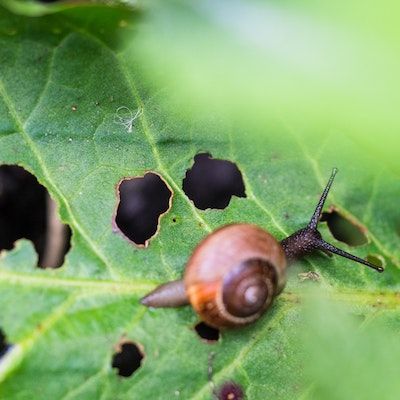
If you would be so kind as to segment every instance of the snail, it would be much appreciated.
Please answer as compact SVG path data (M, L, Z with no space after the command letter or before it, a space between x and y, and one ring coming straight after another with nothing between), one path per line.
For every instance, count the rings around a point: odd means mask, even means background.
M258 226L246 223L237 223L224 226L211 233L196 247L187 264L183 279L172 281L161 285L141 299L142 304L149 307L175 307L191 304L202 320L214 328L221 328L241 326L257 320L269 307L285 286L287 265L317 250L338 255L362 264L382 273L383 268L344 251L324 241L317 228L324 204L337 172L334 168L308 225L279 242L269 233Z

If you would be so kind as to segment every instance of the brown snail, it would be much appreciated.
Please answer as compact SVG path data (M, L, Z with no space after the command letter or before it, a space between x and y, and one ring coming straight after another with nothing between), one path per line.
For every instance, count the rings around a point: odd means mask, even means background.
M256 225L242 223L226 225L210 234L196 247L187 264L183 279L169 282L160 286L141 299L141 303L150 307L174 307L191 304L203 321L216 328L242 326L259 318L285 286L287 265L300 258L318 250L339 255L365 265L382 273L383 268L346 252L324 241L317 228L323 207L337 171L335 167L308 225L279 242L270 234Z

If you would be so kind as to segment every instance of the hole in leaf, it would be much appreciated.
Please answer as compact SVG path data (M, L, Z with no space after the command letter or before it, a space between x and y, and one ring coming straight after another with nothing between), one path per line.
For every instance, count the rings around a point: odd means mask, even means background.
M186 175L183 181L183 189L185 193L193 202L197 208L204 210L208 208L217 209L223 209L227 207L232 196L242 197L246 197L244 184L242 175L236 164L230 161L217 159L213 159L209 153L200 153L195 156L192 168L187 170Z
M365 259L369 262L379 267L383 267L384 268L386 264L384 257L378 254L368 254Z
M6 338L2 330L0 328L0 358L4 355L11 346L7 343Z
M125 377L130 377L141 365L142 361L144 357L144 353L140 350L139 346L132 342L123 342L118 345L117 352L113 355L112 364L112 368L116 368L118 371L118 375Z
M337 210L334 208L328 212L324 212L321 217L321 221L327 222L328 227L334 238L340 241L345 243L350 246L360 246L366 244L368 241L366 234L366 228L350 220L344 216Z
M21 167L10 165L1 165L0 170L0 250L8 250L12 249L16 240L23 238L31 240L38 254L38 265L45 268L57 268L63 264L64 258L70 247L71 230L60 221L56 205L49 195L45 187L40 184L34 176Z
M218 341L220 337L220 332L219 330L215 328L210 326L204 322L200 322L196 324L194 328L199 337L204 340L208 343L214 343Z
M172 200L172 191L166 183L158 174L152 173L147 173L142 177L126 178L120 181L117 192L119 197L116 213L113 223L114 229L121 232L127 238L138 245L146 247L149 240L158 232L160 217L170 209Z
M231 381L223 383L216 393L216 396L218 400L243 400L244 398L244 394L243 390L240 385L234 382Z

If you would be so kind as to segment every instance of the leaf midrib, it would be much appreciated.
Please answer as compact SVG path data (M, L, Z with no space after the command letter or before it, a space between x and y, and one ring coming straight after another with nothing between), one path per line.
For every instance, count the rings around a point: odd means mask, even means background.
M122 281L116 280L104 280L82 279L44 275L36 275L12 272L0 268L0 282L9 283L18 285L34 287L68 289L80 289L91 290L98 292L110 293L110 291L114 293L140 293L144 293L153 289L159 282L143 279L126 280Z

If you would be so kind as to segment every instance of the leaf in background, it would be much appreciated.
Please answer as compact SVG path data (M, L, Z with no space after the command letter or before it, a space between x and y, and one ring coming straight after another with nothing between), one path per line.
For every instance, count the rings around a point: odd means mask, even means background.
M176 1L172 3L159 2L150 10L147 28L141 31L139 45L148 62L150 75L157 76L160 64L165 72L160 79L172 84L174 93L178 92L187 99L187 110L198 109L223 111L236 120L244 120L245 126L256 121L267 131L269 120L279 118L315 137L340 131L357 141L359 147L400 171L397 150L399 146L398 134L400 126L397 109L399 103L400 81L398 74L400 58L397 48L400 32L396 17L400 11L398 1L388 0L380 3L379 10L374 2L361 2L357 0L333 2L263 1L224 0L217 2L211 1Z
M106 7L133 8L138 7L138 0L0 0L0 4L14 13L29 16L40 16L55 13L66 10L76 8L77 6L81 8L83 12L90 12L95 7L103 6Z
M279 399L297 398L313 381L303 372L304 356L301 335L303 330L299 308L305 285L321 285L324 296L347 302L352 310L362 307L367 317L375 312L374 307L379 297L381 309L397 315L400 219L397 202L399 190L398 175L373 154L359 147L357 140L338 130L326 135L304 135L301 126L285 123L278 117L239 124L210 109L187 113L186 98L173 91L174 85L149 78L147 64L142 61L136 36L138 31L150 27L140 14L118 9L92 7L89 18L81 7L35 19L13 15L1 8L0 15L0 162L9 164L18 163L33 173L58 203L61 217L73 229L72 246L61 269L54 271L35 269L36 261L32 245L26 241L20 241L12 252L2 253L0 260L0 326L12 347L0 361L0 399L207 399L212 396L207 374L209 351L215 351L214 379L217 385L226 380L234 380L244 386L248 399L272 398ZM156 284L179 277L194 246L209 232L225 223L245 221L259 224L280 239L307 222L333 165L341 169L328 203L367 228L368 244L350 250L363 258L372 253L382 255L386 264L385 274L377 274L345 260L317 255L293 267L287 287L270 311L258 323L240 330L223 332L221 340L212 347L200 341L193 328L197 318L189 308L152 311L139 305L138 299ZM115 185L125 176L140 176L153 170L162 176L174 192L172 209L161 219L160 230L146 249L135 247L113 232L111 223L116 204ZM247 198L234 198L225 210L198 210L182 191L182 181L196 154L207 150L216 158L229 159L237 164L244 178ZM131 378L121 379L111 365L116 346L126 338L139 344L144 353L143 365ZM132 132L114 122L116 113L122 105L134 110L144 108ZM296 274L313 270L320 275L319 283L301 282ZM346 245L337 243L324 224L321 231L327 239L348 250ZM252 131L269 133L252 136ZM171 20L172 27L182 21Z
M321 293L314 293L315 297L312 302L308 301L305 317L305 327L303 340L305 345L304 364L305 369L312 382L309 387L304 393L302 399L345 399L355 397L365 399L394 399L399 391L398 370L398 361L400 354L400 348L398 339L399 325L397 310L389 310L381 307L378 301L375 306L375 311L366 316L362 306L353 311L346 307L322 299ZM396 300L391 306L398 308Z

